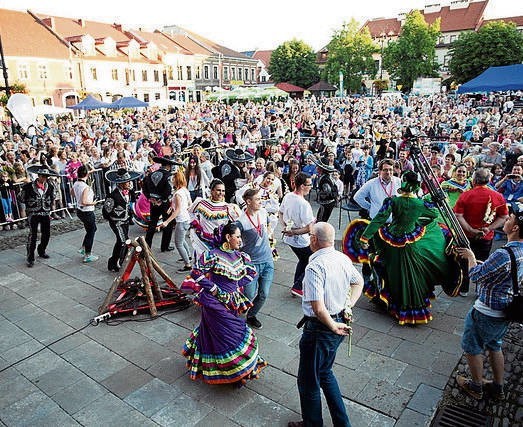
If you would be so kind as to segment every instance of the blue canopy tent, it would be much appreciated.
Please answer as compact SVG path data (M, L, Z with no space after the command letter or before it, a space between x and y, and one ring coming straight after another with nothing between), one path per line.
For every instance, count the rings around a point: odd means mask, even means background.
M110 104L108 108L118 109L129 108L133 108L148 107L149 104L134 97L123 97L119 99Z
M488 92L495 92L515 90L523 90L523 64L516 64L505 66L491 67L473 79L463 84L457 89L457 93Z
M75 105L69 106L67 108L78 110L90 110L104 108L108 108L112 104L105 103L96 99L92 95L88 95L86 98L79 103Z

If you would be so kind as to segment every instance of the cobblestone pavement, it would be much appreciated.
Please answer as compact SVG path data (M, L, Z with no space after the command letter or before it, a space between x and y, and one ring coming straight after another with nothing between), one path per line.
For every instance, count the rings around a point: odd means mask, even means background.
M32 269L26 268L24 243L27 230L0 232L0 248L15 247L1 251L0 283L0 425L14 426L71 425L96 426L106 424L121 426L173 425L224 426L286 426L287 422L300 419L296 377L299 353L298 344L301 332L294 326L301 316L300 300L291 297L289 291L296 259L284 245L279 244L280 255L270 296L259 317L264 327L257 332L261 354L270 362L259 379L240 389L189 381L180 351L184 341L199 320L199 309L194 307L147 322L125 322L113 327L103 324L85 327L97 312L114 278L106 269L106 258L113 244L113 235L105 222L100 221L93 252L102 256L98 262L85 265L77 253L84 230L67 231L79 225L57 221L53 228L48 260L38 259ZM346 342L339 349L334 367L353 426L427 426L443 396L448 395L466 405L471 403L453 391L456 366L462 368L460 341L464 317L474 298L450 298L439 294L433 304L434 320L426 326L402 327L362 296L354 311L352 354L348 358ZM521 413L521 333L520 329L507 360L507 370L518 382L517 414ZM178 254L156 253L157 258L174 280L180 282ZM337 228L339 213L335 211L330 222ZM152 250L157 252L160 238L156 235ZM325 405L324 417L327 425L332 425ZM142 231L134 225L130 232L136 236ZM337 230L337 239L341 238L342 230Z

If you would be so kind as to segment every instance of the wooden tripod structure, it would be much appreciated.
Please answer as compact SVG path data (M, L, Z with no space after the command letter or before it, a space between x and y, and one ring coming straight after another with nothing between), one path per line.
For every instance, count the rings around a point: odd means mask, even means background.
M125 266L123 272L115 278L102 305L98 309L99 314L109 313L117 315L118 311L112 312L111 307L115 292L127 281L131 278L131 274L137 263L139 267L148 307L151 317L156 317L158 313L157 306L164 306L173 305L173 299L167 300L157 280L156 273L164 280L169 288L169 295L175 297L176 303L185 302L190 303L187 298L179 289L154 257L150 248L142 235L135 240L127 240L128 252L123 265Z

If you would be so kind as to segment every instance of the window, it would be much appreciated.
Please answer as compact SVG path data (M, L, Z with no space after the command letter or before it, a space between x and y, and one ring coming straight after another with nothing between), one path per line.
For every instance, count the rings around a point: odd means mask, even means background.
M146 82L147 80L148 82L148 74L147 70L142 70L142 81Z
M29 69L27 65L28 64L20 64L18 67L18 76L20 80L25 80L29 79Z
M155 100L159 100L161 98L161 94L159 93L155 93Z
M223 70L223 79L225 80L229 80L229 69L228 67L224 67Z
M116 81L118 81L118 69L112 69L111 73L112 75L112 79Z
M186 74L187 80L192 80L192 70L191 66L187 66L186 69Z
M213 66L213 79L218 79L218 66Z
M155 82L159 82L160 80L159 74L159 70L154 70L153 72L154 80Z
M167 76L168 80L174 80L173 73L173 68L170 66L168 66L167 71Z
M136 78L135 71L133 68L131 71L132 80L135 81L136 81Z
M236 69L233 67L231 67L231 80L235 80L236 78Z
M196 68L195 78L197 79L200 79L201 77L201 67L199 66L197 67Z
M44 80L48 78L48 74L47 65L43 64L39 64L38 67L38 75L39 79Z
M266 81L266 77L267 76L263 75L261 77L261 82L266 82L267 80Z
M97 71L96 67L91 67L90 70L91 76L93 80L97 80Z
M204 66L204 79L208 80L209 78L209 66L205 65L207 66Z
M254 82L255 80L255 70L253 67L251 70L251 81Z
M445 55L444 58L443 66L448 67L450 59L451 59L452 55Z
M456 39L456 35L451 35L450 38L450 43L453 43Z
M182 66L178 66L177 69L177 79L179 80L183 80L183 68Z
M149 102L149 94L144 94L144 102Z
M242 68L238 68L238 80L242 80Z
M249 69L247 68L245 68L244 71L245 80L249 80Z

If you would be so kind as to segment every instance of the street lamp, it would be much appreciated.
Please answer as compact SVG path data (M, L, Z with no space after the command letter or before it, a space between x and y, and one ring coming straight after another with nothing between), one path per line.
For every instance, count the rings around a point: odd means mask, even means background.
M391 39L394 34L394 31L390 31L387 33L382 32L379 37L381 50L380 48L380 80L383 80L383 58L384 46L386 40L387 42Z

